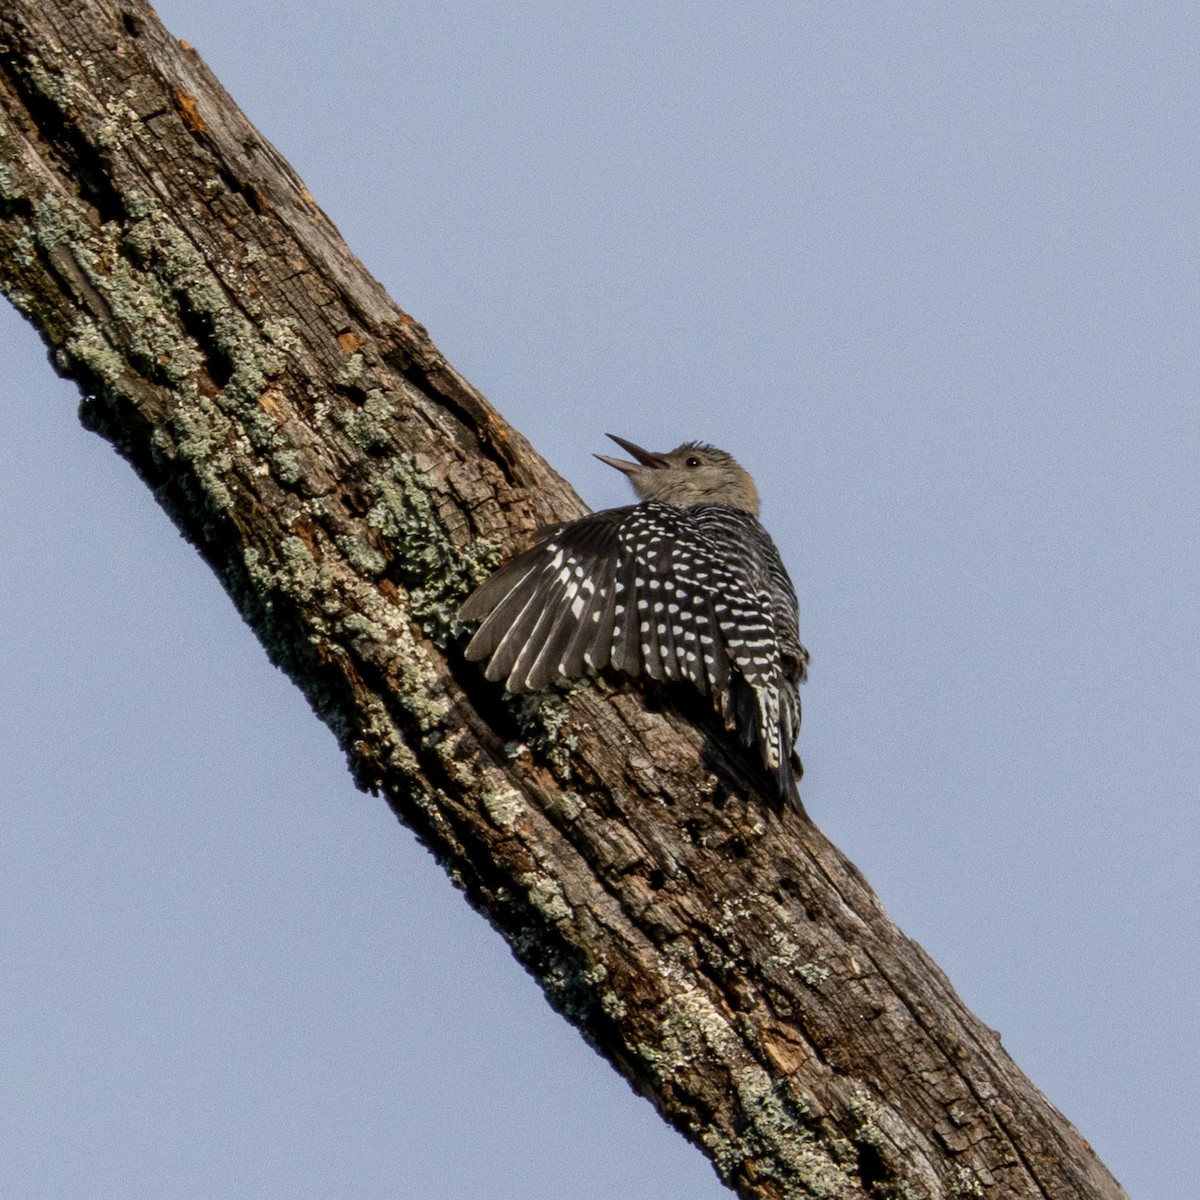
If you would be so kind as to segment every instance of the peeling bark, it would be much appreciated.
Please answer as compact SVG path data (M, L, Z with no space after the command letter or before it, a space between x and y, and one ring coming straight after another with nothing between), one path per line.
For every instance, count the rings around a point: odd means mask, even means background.
M171 38L144 2L8 0L0 11L0 287L41 332L57 370L81 386L83 422L116 445L217 574L247 622L339 737L359 786L382 794L509 943L557 1009L695 1144L742 1197L1124 1197L1085 1141L1024 1076L923 951L895 928L860 874L803 815L780 809L704 713L682 696L603 679L549 697L507 698L462 659L456 608L469 587L542 525L582 514L580 501L371 279L287 164L256 132L190 47Z

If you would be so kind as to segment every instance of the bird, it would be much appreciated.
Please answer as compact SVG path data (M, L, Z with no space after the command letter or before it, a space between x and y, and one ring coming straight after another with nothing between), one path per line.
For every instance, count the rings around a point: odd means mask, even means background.
M633 459L594 455L627 476L641 502L594 513L543 531L536 543L494 572L469 596L458 612L463 623L480 621L464 652L468 661L486 662L484 675L516 695L610 668L620 674L690 684L707 696L726 727L758 755L781 796L800 807L797 781L804 769L792 752L802 718L798 686L806 679L809 655L799 639L797 594L774 542L758 519L761 501L751 476L727 451L693 440L665 453L653 453L613 434L607 435Z

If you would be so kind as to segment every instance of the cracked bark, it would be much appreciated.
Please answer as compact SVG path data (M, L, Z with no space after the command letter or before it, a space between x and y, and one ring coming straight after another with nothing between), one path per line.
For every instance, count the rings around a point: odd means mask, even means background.
M251 126L190 47L171 38L147 4L86 0L9 0L0 11L0 287L43 334L56 369L81 386L83 422L116 445L212 567L250 626L337 734L360 786L383 794L539 980L552 1004L746 1197L1121 1197L1125 1195L1071 1124L1029 1082L922 950L893 926L864 879L806 818L774 806L698 708L677 696L602 680L559 696L512 702L463 661L455 608L473 581L543 524L581 514L581 502L364 271L292 170Z

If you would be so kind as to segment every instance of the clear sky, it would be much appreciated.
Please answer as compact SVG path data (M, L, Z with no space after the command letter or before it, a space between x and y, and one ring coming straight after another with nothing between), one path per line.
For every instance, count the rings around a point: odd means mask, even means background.
M1200 868L1199 401L1200 9L1193 4L429 4L165 2L158 9L171 30L194 44L403 307L596 508L627 502L624 481L590 457L610 431L659 449L696 437L730 448L757 477L772 530L797 583L812 667L801 737L806 805L1042 1089L1077 1125L1136 1200L1193 1200L1200 1057ZM53 376L32 333L4 310L0 375L0 791L0 1195L43 1198L239 1196L689 1200L726 1195L709 1168L570 1031L381 802L353 791L331 737L240 624L216 582L112 449L76 425L74 391Z

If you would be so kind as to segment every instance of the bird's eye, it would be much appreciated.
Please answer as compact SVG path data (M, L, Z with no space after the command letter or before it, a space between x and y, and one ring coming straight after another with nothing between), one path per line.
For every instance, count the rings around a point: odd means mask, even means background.
M687 457L685 465L690 468L695 468L701 466L701 461L696 455Z

